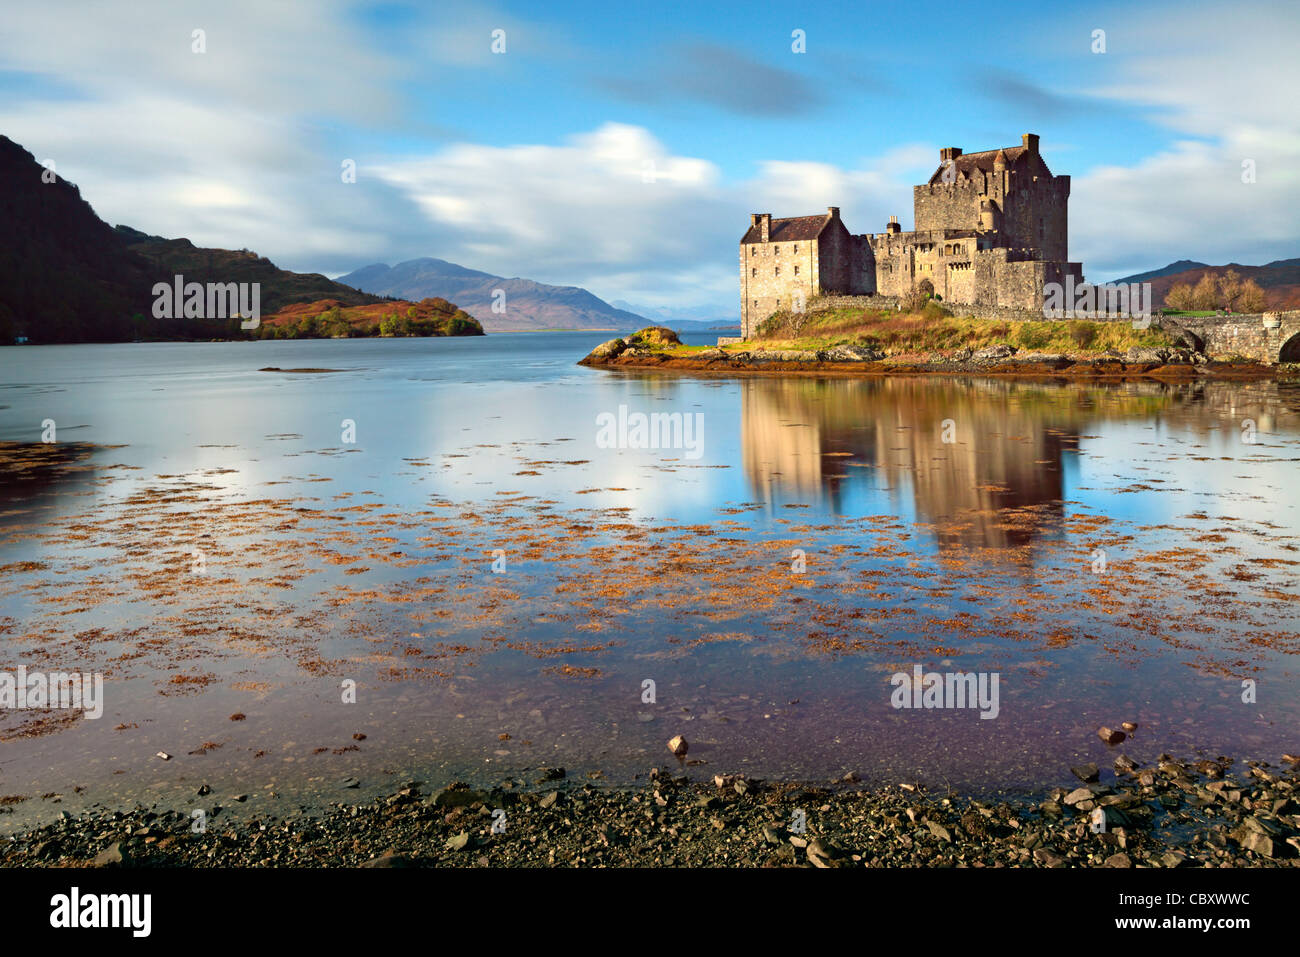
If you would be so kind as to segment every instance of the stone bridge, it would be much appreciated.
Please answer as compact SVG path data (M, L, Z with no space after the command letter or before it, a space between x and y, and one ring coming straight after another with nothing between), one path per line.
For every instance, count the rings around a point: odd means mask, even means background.
M1174 317L1173 321L1201 339L1208 357L1215 359L1225 359L1235 355L1265 363L1300 362L1300 310L1256 314L1223 315L1200 317Z

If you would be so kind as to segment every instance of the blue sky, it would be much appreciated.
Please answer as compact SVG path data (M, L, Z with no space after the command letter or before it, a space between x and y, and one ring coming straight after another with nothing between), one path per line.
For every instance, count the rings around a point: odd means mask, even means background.
M1022 132L1037 132L1052 171L1072 175L1071 253L1092 280L1106 280L1182 258L1257 263L1300 255L1300 116L1290 92L1300 87L1300 7L1293 3L1234 4L950 3L922 15L913 4L833 3L806 9L787 3L636 4L584 3L197 3L85 3L68 1L11 8L0 31L0 130L57 167L108 220L206 245L253 248L285 267L337 275L368 263L432 255L501 274L588 287L602 297L663 306L735 305L736 242L752 210L795 216L838 205L853 232L877 231L890 214L911 227L911 187L933 171L940 145L975 150L1018 143ZM345 159L357 164L356 183L341 182ZM491 52L496 30L504 31L505 53ZM1242 182L1242 163L1254 162L1255 182ZM204 30L205 52L193 50L194 29ZM792 49L795 30L803 31L806 53ZM1105 52L1095 52L1094 30L1104 30Z

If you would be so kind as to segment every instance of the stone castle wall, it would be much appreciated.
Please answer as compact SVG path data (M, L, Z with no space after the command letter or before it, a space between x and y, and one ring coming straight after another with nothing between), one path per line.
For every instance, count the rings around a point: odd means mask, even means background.
M742 244L740 248L740 265L742 300L741 317L742 337L748 338L762 321L775 312L796 307L823 293L867 293L875 289L875 265L870 248L862 237L852 236L839 220L837 214L817 239L807 240Z
M817 278L821 263L817 242L802 241L785 243L759 243L740 246L740 261L742 296L742 336L748 338L762 320L773 313L796 305L801 300L805 303L820 291Z
M901 297L877 294L863 296L855 295L840 295L822 296L809 304L809 312L814 313L849 308L884 310L901 310ZM1021 308L950 303L944 301L937 303L957 317L971 316L978 319L991 319L1013 321L1044 321L1042 310L1025 309Z

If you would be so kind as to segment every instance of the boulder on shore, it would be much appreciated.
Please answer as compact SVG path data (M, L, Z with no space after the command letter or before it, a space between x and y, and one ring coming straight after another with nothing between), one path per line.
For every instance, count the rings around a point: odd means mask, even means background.
M1127 362L1136 363L1144 363L1163 364L1169 357L1169 352L1165 349L1133 347L1128 350L1125 357Z
M827 354L827 358L831 361L856 361L867 362L878 361L884 358L884 353L880 350L862 346L852 345L841 345L830 350Z
M676 332L668 327L658 326L654 326L641 329L629 337L629 345L639 347L657 347L678 346L682 344Z
M589 354L588 358L602 359L615 357L624 351L628 348L628 343L620 337L603 343L599 345Z

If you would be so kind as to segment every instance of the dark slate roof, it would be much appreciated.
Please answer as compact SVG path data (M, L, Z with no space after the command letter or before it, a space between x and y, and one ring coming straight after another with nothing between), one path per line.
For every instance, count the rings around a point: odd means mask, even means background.
M968 178L977 170L988 173L993 172L999 153L1007 169L1013 170L1024 165L1029 160L1027 148L1022 145L959 155L954 161L959 175ZM941 183L945 164L941 163L929 180L930 184ZM1035 170L1036 175L1052 175L1040 155L1038 162L1042 171Z
M830 213L825 214L772 220L769 235L769 241L776 242L809 241L816 239L824 228L830 221ZM741 240L741 244L761 243L762 239L761 225L752 225Z

